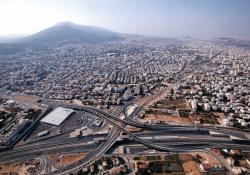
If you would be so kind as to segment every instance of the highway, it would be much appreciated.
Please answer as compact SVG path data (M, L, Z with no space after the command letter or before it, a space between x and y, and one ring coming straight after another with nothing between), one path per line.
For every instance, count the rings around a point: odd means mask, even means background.
M245 136L249 131L232 128L213 125L203 125L191 124L187 125L181 124L147 124L134 120L143 109L164 96L164 94L174 85L170 85L169 87L162 90L158 93L144 98L134 103L129 103L120 107L112 114L106 112L100 109L87 106L81 106L50 100L43 99L43 103L47 104L49 108L62 107L71 108L77 111L82 111L90 113L103 119L113 126L108 134L98 135L94 135L76 138L69 138L67 134L76 128L71 128L67 131L50 137L40 138L34 141L29 141L22 145L18 145L11 149L0 153L0 163L12 162L20 160L24 160L33 158L37 158L41 160L41 166L39 170L40 173L44 172L46 174L69 174L89 165L103 156L112 146L116 146L120 144L127 146L133 147L135 144L140 146L133 148L135 153L150 149L162 151L169 154L201 150L206 152L208 148L224 148L241 149L244 151L250 151L250 140ZM72 152L83 152L88 154L85 157L69 165L62 167L55 167L46 156L47 155L55 152L62 155L71 153ZM132 133L127 130L127 126L131 126L144 129L140 132L136 133ZM127 113L127 106L137 104L138 106L129 116ZM210 134L211 131L225 135L223 136L215 136ZM240 140L231 140L231 136L242 139ZM93 141L97 138L102 138L104 139L97 142ZM31 129L25 134L29 134L33 130ZM220 54L219 51L213 58ZM37 119L32 126L39 121ZM219 161L225 164L221 158ZM118 142L119 138L124 138ZM125 115L125 118L120 117ZM228 166L224 165L230 170ZM55 170L52 168L58 168Z
M117 140L122 133L124 133L138 143L140 143L152 149L160 150L166 152L181 152L184 150L200 149L220 147L239 148L249 151L249 146L241 143L233 143L227 138L213 138L207 134L208 130L219 131L223 133L237 136L243 133L242 131L234 130L233 131L227 128L224 128L201 126L192 125L188 126L179 125L174 126L170 125L145 125L132 120L133 117L139 113L142 108L138 107L130 116L126 116L124 120L118 118L101 110L90 107L85 107L69 104L65 104L64 107L68 107L84 111L89 112L104 119L113 125L112 130L103 142L93 150L94 147L88 148L85 144L81 145L81 142L89 141L95 136L88 137L73 141L74 139L65 138L65 140L57 141L52 139L48 140L39 141L32 144L25 145L19 148L0 153L0 161L17 160L17 159L27 155L33 155L32 157L39 155L39 152L45 154L49 152L47 150L61 152L63 153L68 151L73 148L87 152L90 151L88 155L74 164L62 168L51 173L54 174L67 174L68 172L75 171L83 167L88 165L97 159L110 149L110 148ZM144 128L144 132L133 134L126 130L126 125L130 125ZM120 115L124 109L120 109L115 115ZM173 137L178 136L180 137Z
M249 143L233 142L227 137L214 137L209 135L208 131L212 130L215 131L230 135L241 136L245 131L233 130L229 128L222 128L207 126L192 126L194 125L186 126L175 126L169 125L155 126L142 124L132 120L133 116L137 115L141 108L137 108L130 116L126 116L124 120L120 119L114 115L121 115L122 108L113 115L109 114L101 110L90 107L85 107L69 104L65 104L64 107L68 107L92 113L93 114L104 119L109 123L113 125L113 127L111 131L99 145L87 145L83 143L92 141L100 136L91 136L75 139L77 138L61 138L57 140L56 137L47 140L43 140L32 143L26 145L18 146L13 149L0 153L0 162L8 162L18 160L24 157L29 158L33 158L39 156L40 154L44 155L54 151L64 153L70 152L72 149L89 153L82 159L68 166L62 167L61 169L53 171L49 174L67 174L70 172L75 171L95 161L108 151L116 142L119 137L122 133L129 136L132 143L134 141L152 149L159 150L166 152L180 152L190 150L212 148L219 148L223 147L228 148L239 148L246 151L250 151ZM131 133L126 130L126 125L130 125L138 127L142 126L143 131L138 133Z
M169 151L174 152L174 151L179 152L184 148L182 147L177 150L174 150L174 149L168 146L162 146L161 144L153 143L149 141L136 136L137 135L132 134L118 124L117 123L117 122L129 124L133 125L138 127L138 123L130 122L128 122L125 120L118 119L118 118L106 113L105 112L98 109L94 109L90 107L86 107L88 108L83 108L81 109L90 112L103 118L111 123L112 123L112 125L117 127L132 138L134 140L140 143L154 149L165 151ZM249 150L249 146L247 145L237 147L236 144L227 144L222 140L217 146L213 145L210 146L206 145L205 144L203 148L208 147L219 147L223 146L227 147L227 146L231 148L235 147L239 148L239 147L244 149ZM224 132L228 133L228 129L223 128L221 129L220 127L219 129L214 127L200 126L206 129L208 128L214 130L219 130L222 132L225 130ZM169 128L174 127L172 128L176 129L176 126L164 126L164 128ZM242 132L240 131L231 131L230 134L232 134L235 132ZM210 144L213 143L214 143L213 140L210 140ZM156 127L156 128L160 129L164 129L161 127ZM192 127L191 125L191 129L194 129L193 125ZM134 116L137 113L133 113ZM129 118L133 118L131 117L126 117ZM143 123L143 127L145 126ZM182 127L184 126L179 126ZM188 129L190 128L185 128Z
M181 152L181 150L183 150L184 143L178 142L181 146L176 149L173 149L173 146L177 146L176 145L172 145L172 147L164 144L164 145L157 143L155 143L139 137L135 134L133 134L129 132L123 127L119 124L130 124L133 126L137 126L138 128L138 124L133 122L127 122L126 120L122 120L110 114L105 113L105 112L98 109L94 109L90 107L76 107L76 106L73 108L80 110L80 109L94 114L98 116L103 118L114 126L116 126L113 128L119 128L119 130L115 130L116 131L111 133L117 133L109 137L111 139L109 139L100 146L102 151L99 151L100 149L95 150L99 154L93 154L92 156L85 158L85 161L81 160L71 167L64 167L63 169L54 172L55 174L60 173L58 174L63 174L71 171L74 170L74 171L88 164L88 162L91 162L99 157L100 155L105 153L113 144L121 132L118 131L120 130L126 134L135 141L154 149L165 151L177 152ZM197 147L200 149L202 148L219 147L223 146L233 148L233 147L242 148L248 150L249 150L249 146L248 145L238 146L242 144L236 144L228 143L228 144L221 139L221 143L220 141L217 145L214 144L214 140L210 140L209 142L203 143L196 143L196 144L201 147ZM171 126L167 125L167 126L162 127L158 127L152 128L155 130L156 128L162 130L165 128L167 130L171 129L176 131L179 130L186 131L182 129L184 129L188 130L196 128L192 126L184 127L186 126L179 126L178 130L176 126ZM189 144L192 144L193 139L189 139ZM219 129L214 127L210 129L212 129L217 131ZM232 134L235 132L242 132L240 131L234 131L229 133ZM145 125L143 124L144 129L146 129ZM187 143L184 144L188 145L188 140L187 138ZM200 127L195 129L198 131ZM195 150L195 146L191 148ZM205 130L206 129L208 128L204 126ZM69 107L67 104L65 107ZM150 126L148 129L152 129ZM227 128L226 131L224 132L228 132ZM169 143L168 139L166 142ZM133 115L135 114L134 112ZM157 135L159 134L158 132Z
M99 147L88 154L82 159L69 166L63 167L62 168L51 173L52 174L67 174L73 171L79 170L81 168L90 164L96 160L106 152L116 141L119 135L123 134L122 133L119 128L113 125L113 127L111 131L107 137L107 141L102 143L101 144ZM115 111L115 115L119 116L122 115L123 108L121 107ZM126 125L122 124L121 127L123 127ZM98 114L97 116L99 116Z
M134 134L138 137L145 140L149 140L150 142L159 143L164 143L164 145L168 145L172 147L185 144L187 145L196 144L203 144L209 146L217 147L223 144L232 145L238 145L239 148L245 145L243 144L236 144L231 141L229 137L216 137L210 136L208 132L202 130L198 131L195 129L186 131L182 129L178 130L147 130ZM97 149L98 145L92 145L88 146L81 143L91 142L96 138L104 137L105 139L101 142L107 141L109 138L104 135L93 135L94 136L89 136L78 138L66 138L62 139L45 141L40 142L36 142L32 144L25 145L17 147L15 149L7 151L0 153L0 160L2 159L6 160L11 159L14 157L22 157L24 155L35 153L44 153L49 151L51 152L57 148L62 148L62 151L64 147L66 152L71 148L75 147L79 149L82 146L84 146L86 152L89 147L89 150L95 146Z

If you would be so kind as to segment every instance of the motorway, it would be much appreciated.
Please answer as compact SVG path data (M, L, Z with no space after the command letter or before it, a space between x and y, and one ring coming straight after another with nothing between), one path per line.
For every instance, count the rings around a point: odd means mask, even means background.
M84 166L86 166L92 163L99 158L106 152L107 152L110 147L115 143L119 135L123 134L122 133L119 128L119 127L123 127L126 125L122 124L117 127L116 126L112 128L111 133L110 131L107 137L107 141L100 144L100 146L96 149L95 149L84 157L84 158L75 163L70 165L71 166L64 167L51 173L52 174L65 174L69 173L73 171L77 171L78 170ZM123 108L121 107L115 111L115 115L119 116L122 115Z
M229 128L222 128L207 126L200 126L197 129L197 125L193 126L194 125L188 126L172 126L168 125L162 126L150 126L126 119L133 117L138 114L139 110L137 110L130 115L132 116L127 116L125 120L122 120L110 114L108 114L103 111L89 107L79 107L74 106L73 108L86 111L94 114L98 116L103 118L117 128L120 130L116 130L116 135L110 139L106 140L105 148L110 148L119 135L120 135L121 131L126 134L135 141L140 143L148 147L159 150L167 152L178 152L187 151L189 143L190 150L219 147L238 148L240 148L246 151L250 151L249 145L248 147L249 142L245 143L233 143L228 138L226 143L226 140L221 138L211 139L204 140L202 139L197 140L197 137L194 137L194 139L186 138L184 143L181 142L180 138L168 138L170 139L165 138L164 140L161 138L159 143L159 139L153 139L149 137L147 138L138 136L127 131L126 128L121 126L121 124L126 124L138 127L143 127L144 129L148 129L152 132L159 130L166 133L170 130L172 130L176 133L178 129L182 133L191 130L201 131L201 129L214 131L221 132L225 134L235 135L244 134L244 132L236 130L231 131ZM72 171L72 167L64 167L60 172L56 171L53 173L58 174L56 173L63 174ZM81 169L79 168L87 165L80 161L76 165L73 170ZM96 158L95 154L89 158L91 160ZM159 136L159 133L156 133L156 136ZM172 137L173 133L169 132ZM193 133L188 137L192 137ZM171 145L172 142L176 143ZM187 149L182 148L185 146ZM65 107L71 107L66 105ZM141 134L145 136L145 133ZM175 147L178 145L179 143L179 147ZM109 149L105 149L106 152Z
M13 149L0 153L0 162L9 162L23 159L23 157L28 158L34 158L40 155L44 155L55 152L62 154L65 154L73 152L88 152L88 154L82 159L70 165L66 166L54 171L50 172L51 168L46 167L48 163L44 166L47 171L44 171L49 174L68 174L92 163L104 154L114 145L121 135L123 133L129 137L129 143L139 143L151 149L160 150L166 152L181 152L189 150L193 150L211 148L219 148L223 147L228 148L239 148L246 151L250 151L249 142L245 137L246 142L237 142L230 140L229 135L241 138L244 138L245 131L224 127L209 125L173 125L169 124L151 125L143 123L133 120L140 112L143 108L151 102L161 97L166 91L166 89L161 91L157 94L146 98L138 102L139 106L129 115L127 114L126 109L131 103L119 108L112 115L101 110L92 107L80 106L64 103L58 103L54 101L48 101L47 104L53 108L60 106L73 109L79 111L83 111L91 113L99 117L104 119L113 126L112 130L106 135L96 135L78 138L68 138L66 133L58 134L58 140L56 135L51 138L38 140L38 141L24 145L18 146ZM129 133L126 128L127 125L143 128L143 131L138 133ZM226 135L226 137L215 137L210 135L208 131L212 131L222 133ZM98 143L93 142L94 138L104 137L105 139ZM124 114L126 118L119 118ZM65 134L65 138L61 137ZM46 162L44 158L42 162Z
M108 113L102 110L93 107L81 106L50 100L43 99L43 103L47 104L49 108L62 107L71 108L77 111L82 111L90 113L103 119L113 126L108 134L98 135L94 135L76 138L69 138L66 132L44 139L37 140L33 142L26 142L26 144L20 145L6 151L0 153L0 163L11 162L36 158L41 160L41 166L39 170L40 173L49 174L69 174L89 165L100 158L112 147L121 144L128 147L132 147L132 153L139 153L145 150L159 150L170 154L183 152L200 150L207 151L208 148L225 148L240 149L244 151L250 151L250 138L245 135L250 132L248 131L232 128L213 125L203 125L191 124L187 125L181 124L157 124L152 125L134 120L141 111L145 107L164 96L171 86L162 90L158 93L154 95L146 97L136 102L138 106L129 116L127 113L127 107L134 104L130 103L120 107L112 114ZM85 157L69 165L61 167L57 167L47 164L51 164L46 155L56 153L60 155L65 155L71 153L76 153L81 152L88 153ZM132 133L127 130L127 126L131 126L144 129L140 132L136 133ZM223 134L223 136L210 135L210 131ZM95 143L94 139L103 138L103 139ZM240 139L236 140L231 139L232 136ZM72 131L76 128L71 128L68 132ZM220 162L225 163L220 158ZM134 145L139 145L138 147L134 147ZM122 137L122 141L117 141L121 139ZM226 165L225 165L228 169L230 168ZM58 168L55 170L52 168Z
M67 174L70 172L78 170L92 163L108 151L116 142L122 133L128 136L129 143L139 143L151 149L160 150L166 152L181 152L189 150L193 150L211 148L219 148L223 147L228 148L239 148L246 151L250 151L249 141L239 142L230 140L229 135L240 137L244 137L244 131L238 130L232 130L229 128L221 128L209 126L203 126L191 125L187 126L181 125L163 125L157 126L140 123L131 119L140 112L138 111L143 108L138 107L130 116L126 116L123 120L115 116L121 116L124 108L119 109L115 114L109 114L101 110L90 107L86 107L69 104L59 105L62 106L92 113L104 119L114 126L107 136L99 135L80 138L67 138L63 139L61 138L57 140L56 137L52 139L38 141L17 147L13 149L0 153L0 162L8 162L18 160L24 157L29 158L34 158L40 155L45 155L49 153L56 152L63 154L69 153L72 149L76 152L87 152L89 153L82 159L72 164L51 172L45 172L51 174ZM126 125L130 125L138 127L143 127L143 131L136 133L127 132ZM228 136L223 137L214 137L209 134L210 130L222 133ZM94 138L98 138L104 136L105 139L98 144L93 142ZM86 144L87 141L91 144ZM56 105L52 106L56 108ZM51 170L47 168L48 171Z
M208 132L204 130L199 131L195 129L191 130L187 130L179 129L171 130L145 130L141 132L133 134L136 136L144 140L148 140L151 142L159 144L159 143L173 147L179 147L184 145L188 148L194 145L201 146L201 144L203 148L210 147L219 147L223 145L223 144L227 144L228 147L231 146L242 148L247 145L241 144L237 144L231 141L229 137L218 137L210 136ZM98 144L92 144L95 138L99 138L105 136L102 142L108 142L109 137L102 135L95 135L91 136L77 138L61 138L57 140L56 139L48 141L47 140L17 147L15 149L7 151L0 153L0 161L14 160L14 158L22 158L23 156L36 154L47 153L53 153L54 150L57 150L57 152L66 153L75 149L80 150L87 152L99 146ZM86 142L91 143L91 144L86 144ZM98 148L101 149L101 146Z

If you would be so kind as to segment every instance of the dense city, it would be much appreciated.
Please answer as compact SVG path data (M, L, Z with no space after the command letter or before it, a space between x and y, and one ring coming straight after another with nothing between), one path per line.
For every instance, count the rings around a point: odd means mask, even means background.
M0 174L117 174L135 174L139 175L168 173L173 174L248 174L250 170L250 133L250 49L216 42L212 40L197 40L189 38L177 39L163 39L147 37L126 36L123 41L109 41L90 44L83 43L58 45L50 44L46 51L40 50L28 49L21 53L1 56L0 101Z
M172 83L176 84L173 94L174 98L179 97L185 97L194 111L200 110L211 111L219 111L225 114L224 123L229 126L235 125L238 127L248 127L250 119L249 110L250 99L249 95L250 91L249 67L250 63L249 56L250 52L248 49L229 46L219 46L210 42L194 42L174 40L161 40L144 38L136 41L130 39L120 42L114 42L89 45L70 45L52 48L46 52L36 52L28 51L21 55L12 56L1 61L1 73L0 82L1 88L15 92L38 96L50 99L66 100L70 101L77 100L79 103L104 108L121 105L128 101L151 95Z

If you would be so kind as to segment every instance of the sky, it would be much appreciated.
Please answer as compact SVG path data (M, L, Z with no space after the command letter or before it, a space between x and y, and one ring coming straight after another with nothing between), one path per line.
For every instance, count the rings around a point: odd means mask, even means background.
M89 25L102 27L116 32L132 34L137 34L164 37L171 37L188 36L201 38L224 37L231 37L245 39L250 39L250 0L0 0L0 35L19 34L29 34L34 33L51 26L59 22L68 21L84 25Z

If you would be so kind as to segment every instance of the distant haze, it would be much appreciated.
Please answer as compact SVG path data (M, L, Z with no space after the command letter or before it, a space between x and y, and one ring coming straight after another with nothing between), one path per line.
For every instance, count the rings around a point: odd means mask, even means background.
M139 34L164 37L175 36L187 36L203 38L220 37L231 37L245 39L250 39L250 0L21 0L0 0L0 20L1 24L0 31L0 36L5 35L21 33L34 33L62 21L71 21L79 24L97 26L109 29L116 32L122 33Z

